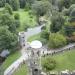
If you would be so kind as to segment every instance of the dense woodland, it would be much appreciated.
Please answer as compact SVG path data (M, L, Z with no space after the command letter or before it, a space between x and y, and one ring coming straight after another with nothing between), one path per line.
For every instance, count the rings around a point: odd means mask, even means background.
M44 24L46 25L42 27L42 31L40 35L41 39L38 40L40 40L44 43L42 44L47 44L49 48L59 48L65 46L67 44L75 42L75 0L0 0L0 52L5 49L8 49L11 53L14 52L19 49L18 34L19 30L17 29L20 28L21 23L20 22L20 15L17 13L14 14L15 11L19 11L21 9L25 11L27 11L32 10L28 13L31 15L36 16L36 21L38 25L41 25L39 21L40 16L41 17L46 17L44 18L48 21ZM25 31L31 26L26 23L25 22L25 27L24 31Z
M13 11L19 11L19 9L29 10L33 10L29 13L32 14L36 15L37 20L36 20L39 25L39 20L38 20L40 16L46 16L51 23L50 28L49 26L49 30L46 26L47 26L47 23L45 27L42 28L43 32L42 30L41 36L43 40L41 40L45 42L49 40L49 47L55 48L62 47L62 45L64 45L70 42L74 42L75 40L75 1L73 0L55 0L57 1L53 0L0 0L0 7L5 9L1 10L0 15L0 27L1 25L0 30L0 50L7 49L11 49L16 47L17 44L18 46L17 36L18 38L18 33L17 29L20 25L20 20L19 20L20 18L18 13L16 13L13 17ZM26 28L30 27L26 25Z

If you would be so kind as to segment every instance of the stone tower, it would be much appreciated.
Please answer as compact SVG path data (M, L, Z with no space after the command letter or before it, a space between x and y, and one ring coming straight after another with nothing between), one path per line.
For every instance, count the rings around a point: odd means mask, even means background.
M33 41L30 46L31 46L31 54L29 60L29 62L30 66L29 64L30 74L28 75L41 75L41 66L40 59L41 61L40 49L42 46L41 42L37 41Z

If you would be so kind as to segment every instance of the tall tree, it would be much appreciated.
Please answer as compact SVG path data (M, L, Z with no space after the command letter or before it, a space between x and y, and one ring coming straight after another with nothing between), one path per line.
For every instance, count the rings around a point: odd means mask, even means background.
M19 0L20 4L20 8L24 8L26 4L26 0Z
M60 16L62 15L58 13L56 16L52 16L51 20L50 31L55 33L62 29L62 25L63 26L65 21L63 17L64 16Z
M0 7L3 7L5 4L6 0L0 0Z
M5 5L5 11L7 11L11 16L13 14L11 6L7 3Z
M17 35L12 33L7 29L9 28L5 26L3 27L4 26L0 27L0 50L4 49L8 49L16 47L18 42Z
M20 0L9 0L9 3L14 11L18 10L20 6L19 1Z
M16 27L14 18L12 17L8 14L2 14L0 17L0 26L8 26L8 29L12 32L16 32Z

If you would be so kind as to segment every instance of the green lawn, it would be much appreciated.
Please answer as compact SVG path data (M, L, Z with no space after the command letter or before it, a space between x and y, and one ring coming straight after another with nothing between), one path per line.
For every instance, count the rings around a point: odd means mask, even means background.
M29 27L34 27L36 24L36 17L34 15L30 15L29 12L30 11L25 11L22 9L18 10L20 11L15 11L14 14L17 13L19 13L20 17L21 26L20 26L18 30L20 31L24 31L24 27L26 23L27 24L31 26Z
M52 71L59 71L68 69L71 70L75 70L75 48L74 50L62 53L54 55L55 56L47 56L52 58L55 59L57 64L55 69Z
M16 52L8 56L6 60L5 61L2 66L4 70L11 65L14 61L18 59L21 55L19 51L16 51Z
M16 72L15 71L13 75L27 75L28 72L27 67L26 65L23 65L19 68L18 69Z
M28 38L29 43L30 42L34 40L40 40L40 33L35 35L34 35Z

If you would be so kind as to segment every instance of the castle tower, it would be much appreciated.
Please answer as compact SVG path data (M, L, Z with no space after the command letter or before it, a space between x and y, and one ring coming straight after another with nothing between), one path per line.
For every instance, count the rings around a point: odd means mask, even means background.
M28 75L41 75L41 56L40 52L41 54L40 49L42 47L42 43L40 41L34 40L36 41L32 41L30 45L31 49L31 54L29 59L29 63L30 65L29 66L30 70L30 74Z

